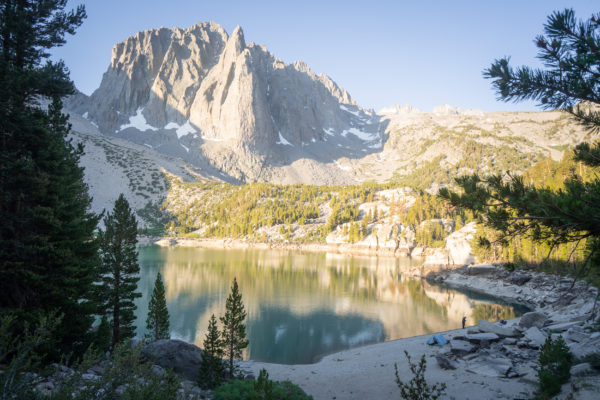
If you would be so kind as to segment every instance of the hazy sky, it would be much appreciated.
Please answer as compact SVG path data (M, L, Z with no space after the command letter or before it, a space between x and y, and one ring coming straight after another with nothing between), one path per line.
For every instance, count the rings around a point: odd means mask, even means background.
M488 80L482 79L482 72L495 58L510 55L514 64L539 65L533 40L540 33L548 15L554 10L573 8L579 18L586 19L600 11L599 0L559 1L550 0L396 1L281 0L277 1L195 0L70 0L69 5L86 4L88 17L75 36L69 37L66 45L54 51L55 56L65 61L78 88L89 95L99 86L103 73L108 67L113 45L140 30L162 27L187 27L199 22L216 21L230 34L237 24L242 26L246 41L266 45L269 50L287 63L302 59L317 73L325 73L350 93L361 106L377 110L391 104L409 104L428 112L436 105L449 104L463 108L479 108L485 111L534 109L534 103L509 104L497 101Z

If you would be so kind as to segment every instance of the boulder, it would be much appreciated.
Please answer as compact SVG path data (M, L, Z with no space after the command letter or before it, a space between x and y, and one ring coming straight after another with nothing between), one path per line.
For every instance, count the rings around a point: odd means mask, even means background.
M158 340L145 346L142 350L142 356L153 361L153 363L163 368L173 368L174 372L181 375L187 379L197 381L199 368L202 358L202 350L198 347L192 344L179 340L170 339L172 340Z
M450 344L451 348L450 350L452 354L458 355L461 356L474 352L476 348L470 343L466 341L460 340L452 340Z
M481 355L470 362L466 370L476 374L491 377L508 377L513 367L511 360L501 356L498 357L489 355Z
M479 330L484 333L492 333L497 335L502 338L509 337L515 337L519 335L519 332L515 331L513 328L505 327L483 320L479 320L478 326Z
M495 342L500 340L500 337L494 333L480 333L478 334L467 334L466 337L467 341L478 344Z
M35 385L35 391L36 391L44 396L51 396L56 390L56 385L52 382L48 381L44 381Z
M476 222L472 222L450 234L446 240L446 249L448 250L451 263L457 265L467 265L475 262L476 260L472 252L471 242L476 231Z
M542 346L545 342L547 337L545 333L541 331L536 327L532 327L524 332L524 339L527 340L529 345L534 348L538 348Z
M596 372L590 363L581 363L576 365L575 365L571 368L570 372L571 376L583 376L596 374Z
M559 323L551 325L545 327L545 330L553 332L561 332L565 331L571 327L582 324L580 323L582 322L561 322L563 323Z
M521 286L526 283L533 278L531 277L533 276L519 272L512 272L507 278L507 280L511 283Z
M97 375L88 373L85 373L81 375L81 378L85 381L96 381L101 379L101 377Z
M457 363L454 361L444 356L445 355L437 354L436 357L437 362L440 367L441 368L445 370L455 370L457 367Z
M583 331L577 329L575 329L580 327L578 327L572 327L568 329L564 335L565 340L575 342L581 343L586 341L590 339L590 335L583 332Z
M523 328L528 329L532 327L542 328L544 324L547 320L547 318L544 313L538 312L529 312L524 314L521 318L519 322L519 326Z
M574 357L580 359L589 355L596 353L600 353L600 337L594 339L590 339L580 343L574 342L568 342L567 344L570 350Z
M492 265L475 265L477 266L472 266L468 268L468 274L471 275L487 275L495 273L498 269L494 266Z
M164 368L158 365L154 364L153 364L151 368L151 369L154 374L154 375L164 378L167 376L167 373Z

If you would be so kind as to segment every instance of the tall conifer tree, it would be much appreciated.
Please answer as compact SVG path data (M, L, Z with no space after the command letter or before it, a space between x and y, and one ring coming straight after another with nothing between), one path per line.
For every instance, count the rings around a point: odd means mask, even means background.
M231 292L226 301L226 311L224 316L219 318L223 325L223 331L221 337L222 343L226 358L229 364L229 377L234 379L234 360L242 358L242 350L248 346L249 342L246 335L245 324L244 324L247 314L244 308L241 294L239 290L236 278L234 278L231 289Z
M41 315L55 309L64 315L54 335L53 356L60 357L61 352L75 353L86 348L92 336L88 334L95 310L92 293L98 261L97 252L98 245L93 235L99 218L89 212L90 199L83 181L83 169L77 165L83 149L73 145L67 138L71 128L62 112L62 98L73 93L74 88L63 63L50 61L48 50L65 43L65 34L73 34L86 16L83 5L72 11L65 11L67 0L27 1L2 1L0 3L0 261L0 313L16 313L20 322L36 323Z
M116 202L112 213L108 213L104 219L105 231L100 231L101 280L102 284L99 288L99 296L102 311L109 317L112 329L112 346L134 336L135 332L134 322L135 318L134 312L136 308L134 300L142 295L136 290L139 279L138 255L136 247L137 241L137 221L125 197L121 194Z
M152 295L149 304L149 309L146 323L147 335L153 340L170 339L169 315L166 303L165 289L160 271L156 278Z
M214 313L209 321L208 330L203 343L203 350L199 376L199 386L205 389L213 389L221 384L225 380L226 372L226 368L223 360L224 352L222 347L223 343L221 339L221 335L217 327L217 322Z

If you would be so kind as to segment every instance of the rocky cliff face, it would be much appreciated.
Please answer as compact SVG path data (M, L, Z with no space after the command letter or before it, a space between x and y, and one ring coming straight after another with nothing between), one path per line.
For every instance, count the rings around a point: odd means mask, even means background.
M139 32L114 46L110 65L103 77L100 87L88 98L79 94L68 102L67 106L97 125L103 133L127 139L153 148L162 153L177 156L196 164L208 160L211 165L237 180L265 180L274 173L268 171L271 165L290 165L300 159L311 159L324 164L343 156L352 157L365 154L383 146L378 123L373 114L358 107L350 95L324 74L316 75L303 61L287 65L268 51L264 46L246 43L242 29L238 27L229 35L217 24L210 22L195 25L187 29L157 29Z

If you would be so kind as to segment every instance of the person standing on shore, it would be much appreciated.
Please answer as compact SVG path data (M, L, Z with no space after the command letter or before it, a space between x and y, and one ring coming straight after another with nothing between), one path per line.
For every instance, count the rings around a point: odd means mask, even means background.
M466 316L463 316L462 321L462 329L464 329L466 324Z

